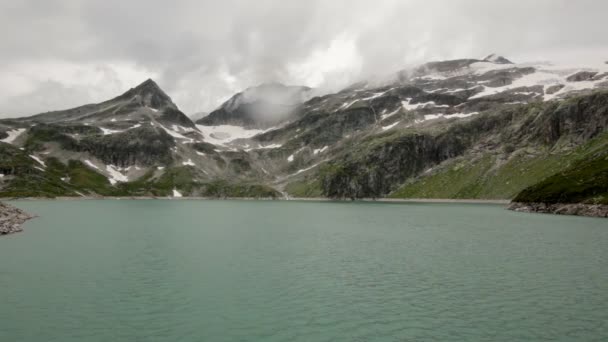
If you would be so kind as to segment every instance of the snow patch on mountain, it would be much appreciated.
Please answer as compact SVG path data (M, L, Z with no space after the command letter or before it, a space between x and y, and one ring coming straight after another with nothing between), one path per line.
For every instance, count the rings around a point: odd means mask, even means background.
M313 152L314 155L318 155L317 154L325 152L328 148L329 150L329 146L325 146L322 148L318 149L314 149Z
M257 129L248 129L240 126L228 125L207 126L201 125L195 125L202 133L205 141L212 144L222 146L239 139L248 139L260 134L276 129L276 126L265 130Z
M384 110L382 116L381 114L381 119L383 120L393 116L400 112L401 110L401 108L399 108L393 112L387 113L386 114L387 110Z
M106 128L100 127L99 127L102 131L104 136L105 135L109 135L117 133L121 133L124 131L118 130L114 130Z
M11 144L23 133L27 130L22 128L20 129L18 129L7 131L8 137L5 138L1 140L0 141Z
M46 168L46 165L44 161L43 161L38 157L34 155L29 155L29 156L40 164L45 168Z
M101 169L89 160L84 160L84 163L90 167L96 169L96 170L100 170Z
M453 118L464 118L479 114L478 112L473 112L471 113L464 113L444 114L434 114L424 115L424 121L434 120L442 118L450 119Z
M127 182L129 181L128 177L119 172L116 166L112 165L106 165L106 170L109 174L108 181L113 185L117 184L119 182Z
M384 131L390 130L392 128L396 126L401 122L399 121L397 122L396 122L387 126L383 126L382 129Z

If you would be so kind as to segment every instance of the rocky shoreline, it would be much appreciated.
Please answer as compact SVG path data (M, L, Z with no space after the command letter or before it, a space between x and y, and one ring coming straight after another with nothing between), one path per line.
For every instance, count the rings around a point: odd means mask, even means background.
M5 235L16 233L22 231L22 224L28 220L35 217L17 208L7 204L0 202L0 236Z
M608 205L594 204L584 204L580 203L574 204L564 204L526 203L512 202L507 209L518 212L537 213L542 213L562 215L569 215L580 216L597 217L608 218Z

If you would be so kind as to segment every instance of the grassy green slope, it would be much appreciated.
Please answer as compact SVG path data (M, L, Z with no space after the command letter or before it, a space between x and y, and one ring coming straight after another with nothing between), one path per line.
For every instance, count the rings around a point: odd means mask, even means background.
M439 166L439 170L427 174L410 181L389 196L393 198L425 198L510 199L523 189L547 177L556 171L569 165L569 161L572 157L568 155L553 154L545 155L527 155L524 152L508 157L500 155L486 154L480 157L464 157L449 161L443 165Z
M525 189L514 198L514 202L535 203L577 203L608 204L608 135L605 134L589 143L578 151L578 157L571 166L562 170L532 186Z
M393 198L454 198L487 199L514 199L521 191L530 187L535 190L525 191L526 197L551 183L551 191L547 187L547 192L566 192L569 186L574 186L575 182L566 182L564 177L579 177L587 188L597 183L598 187L602 188L601 178L602 166L603 151L608 151L608 134L604 134L573 151L566 152L562 151L553 153L538 151L531 153L525 150L519 150L509 156L486 154L480 157L467 156L446 162L430 172L409 181L389 196ZM575 172L584 172L579 175ZM534 186L539 183L539 187Z

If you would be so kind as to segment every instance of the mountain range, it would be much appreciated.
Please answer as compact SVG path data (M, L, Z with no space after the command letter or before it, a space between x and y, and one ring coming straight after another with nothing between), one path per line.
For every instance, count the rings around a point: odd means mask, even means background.
M214 111L191 120L153 80L148 80L117 97L101 103L26 117L0 120L0 197L112 196L294 197L359 198L437 198L516 199L521 202L569 203L574 202L608 204L607 150L608 104L608 65L567 67L543 63L515 63L501 56L491 55L482 59L466 59L432 62L399 71L385 78L358 82L336 93L320 95L312 88L271 83L249 88L235 95Z

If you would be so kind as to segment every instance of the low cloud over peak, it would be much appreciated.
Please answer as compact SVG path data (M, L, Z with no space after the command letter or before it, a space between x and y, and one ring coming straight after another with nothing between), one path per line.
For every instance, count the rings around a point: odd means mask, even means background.
M149 78L153 78L185 112L210 111L236 93L250 86L270 82L303 85L333 91L363 78L387 73L432 60L473 57L482 58L493 52L515 61L546 60L581 64L608 60L608 37L605 33L605 15L608 11L608 3L592 0L573 1L562 0L514 1L498 3L469 0L439 1L374 0L296 1L265 0L253 2L244 0L210 1L125 1L24 0L0 2L0 38L4 47L0 59L0 117L26 115L104 100L117 95Z

